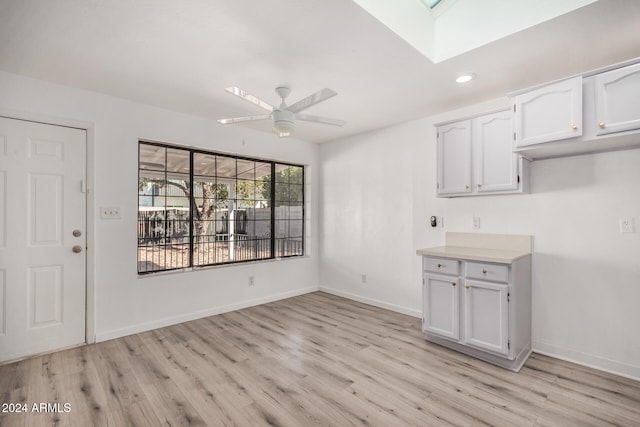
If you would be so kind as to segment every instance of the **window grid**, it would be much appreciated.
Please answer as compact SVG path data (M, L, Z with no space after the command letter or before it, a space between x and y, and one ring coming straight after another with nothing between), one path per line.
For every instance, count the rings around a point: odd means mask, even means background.
M163 271L304 255L304 166L248 158L139 141L138 274L144 274Z

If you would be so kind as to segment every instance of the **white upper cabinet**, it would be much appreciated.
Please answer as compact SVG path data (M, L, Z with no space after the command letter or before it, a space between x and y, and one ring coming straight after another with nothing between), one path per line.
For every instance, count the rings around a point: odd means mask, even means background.
M465 120L438 127L438 195L450 195L471 193L471 120Z
M582 136L582 77L579 76L552 84L515 96L513 100L514 127L516 147L522 147L547 142Z
M476 149L475 174L476 180L475 185L478 193L497 192L502 191L517 190L519 185L518 164L518 155L513 153L511 141L511 115L509 111L503 111L475 118L473 122L474 140Z
M438 196L445 197L506 193L518 193L527 191L528 187L524 184L528 166L521 156L513 153L512 128L512 118L509 110L501 111L438 126Z
M636 64L599 74L594 77L595 103L596 135L602 135L631 130L640 129L640 64Z
M515 92L510 94L512 101L515 146L514 151L532 160L633 148L640 147L640 57L627 62L592 71L548 85Z

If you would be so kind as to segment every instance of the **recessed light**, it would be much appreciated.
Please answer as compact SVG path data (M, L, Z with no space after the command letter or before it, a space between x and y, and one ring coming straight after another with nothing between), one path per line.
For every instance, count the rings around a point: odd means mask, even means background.
M466 83L472 80L476 77L476 75L472 73L465 73L456 78L456 82L459 83Z

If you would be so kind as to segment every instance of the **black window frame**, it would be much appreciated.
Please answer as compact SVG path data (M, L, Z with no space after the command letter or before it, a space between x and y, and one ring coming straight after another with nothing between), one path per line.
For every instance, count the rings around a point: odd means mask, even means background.
M306 237L305 233L306 217L306 204L305 183L306 169L304 165L283 161L270 160L188 147L145 140L138 140L138 196L137 221L138 225L137 238L137 272L138 276L174 271L193 270L215 266L234 265L251 262L269 261L275 259L303 257L306 253ZM268 206L270 210L269 223L270 255L255 258L226 260L221 262L197 263L194 256L195 250L194 210L197 197L195 183L197 179L194 169L194 158L198 155L213 156L228 159L243 161L254 162L270 165L269 192ZM171 243L167 243L166 238L162 238L163 242L160 246L164 247L164 266L159 266L152 269L141 269L142 265L149 265L147 260L141 262L141 248L149 249L150 245L141 245L141 241L150 240L140 234L142 229L140 213L142 204L140 202L142 197L160 197L160 193L155 183L152 183L152 194L142 194L140 186L143 178L142 173L150 170L141 168L141 150L142 146L150 146L165 150L165 157L168 150L178 150L188 153L189 159L188 186L191 196L185 194L184 198L188 198L188 232L187 241L180 244L188 248L187 265L173 266L166 266L167 246L175 246ZM278 237L276 231L276 225L278 221L286 221L276 215L277 204L284 202L276 199L276 187L285 183L277 179L277 169L282 169L301 168L300 183L287 184L291 186L300 186L301 200L295 206L300 206L301 218L296 218L295 222L300 222L300 236L294 236L295 244L294 253L284 253L284 244L286 239L291 240L292 236ZM168 180L168 163L165 158L164 169L165 181ZM164 214L167 215L167 209L173 207L166 204L166 195L169 191L165 190ZM289 218L287 224L290 230L292 220ZM254 186L258 182L258 178L254 177ZM162 226L166 231L167 221ZM163 172L159 168L154 172ZM287 205L289 210L292 205Z

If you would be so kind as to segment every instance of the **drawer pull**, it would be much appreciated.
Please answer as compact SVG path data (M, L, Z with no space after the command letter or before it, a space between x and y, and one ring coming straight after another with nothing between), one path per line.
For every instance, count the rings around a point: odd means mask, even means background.
M443 265L439 263L437 264L437 268L439 268L443 267Z
M485 270L484 268L482 271L483 274L486 274L487 272L486 268Z

